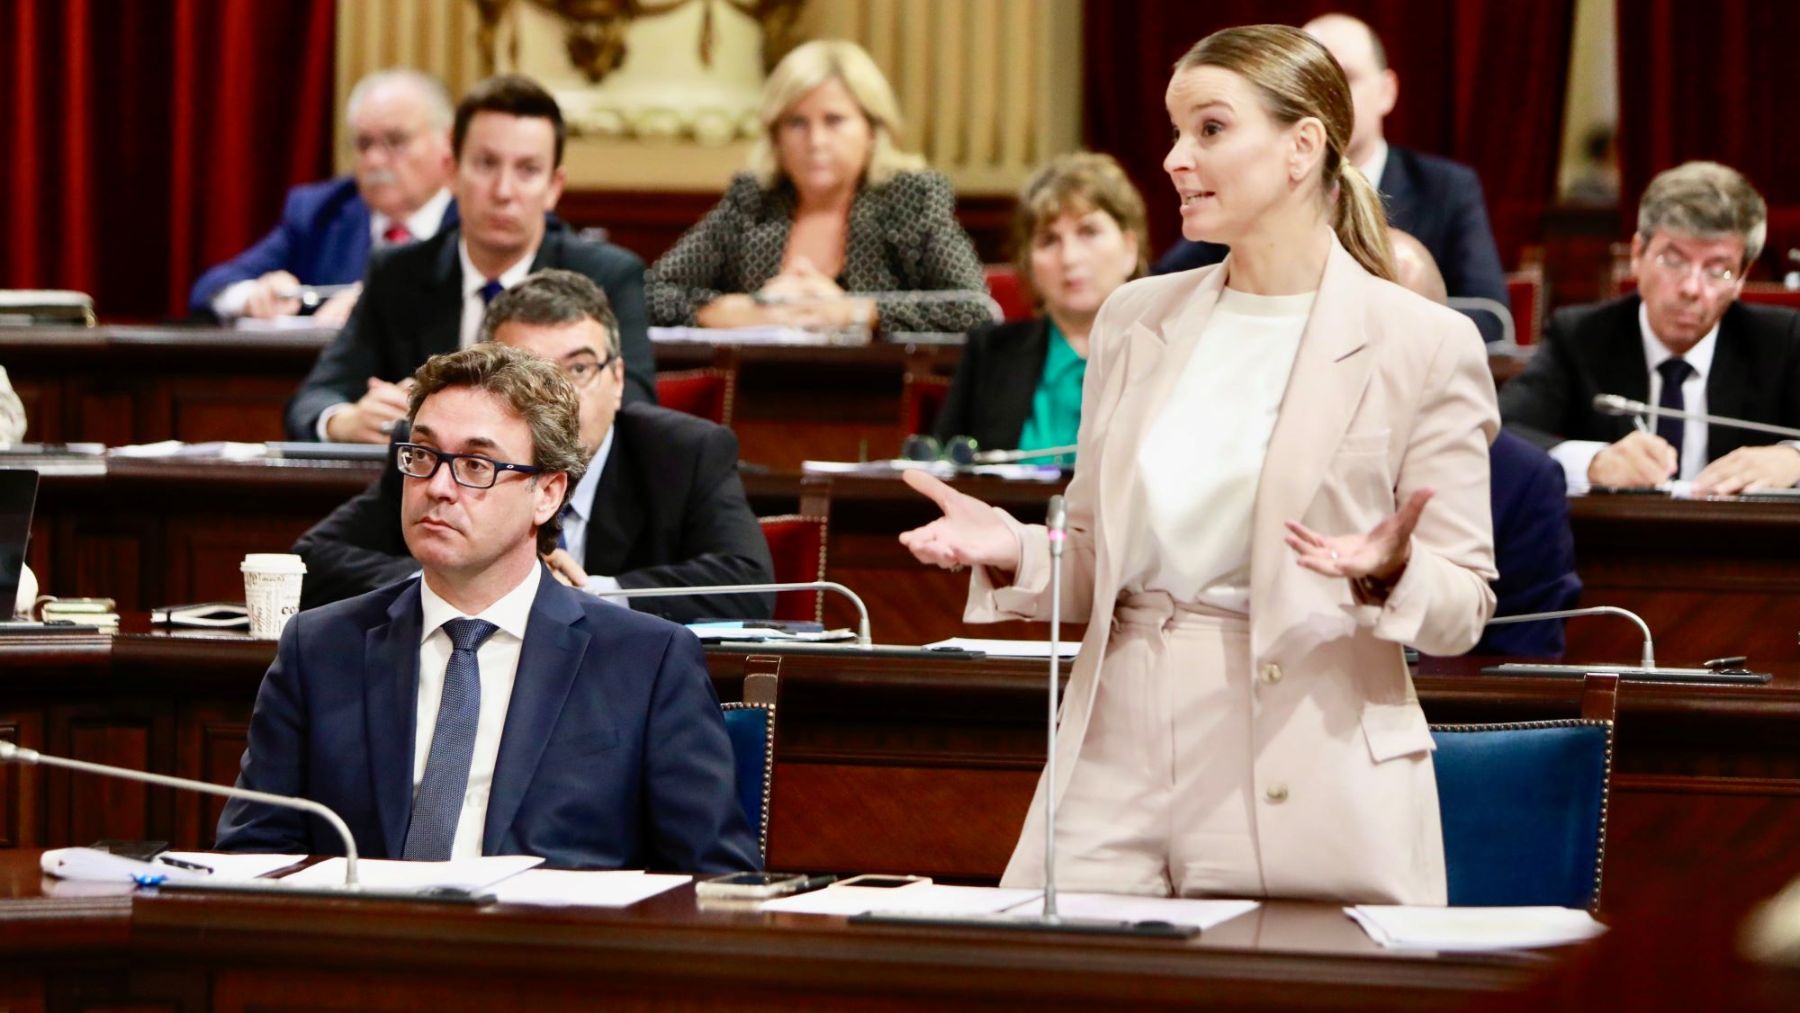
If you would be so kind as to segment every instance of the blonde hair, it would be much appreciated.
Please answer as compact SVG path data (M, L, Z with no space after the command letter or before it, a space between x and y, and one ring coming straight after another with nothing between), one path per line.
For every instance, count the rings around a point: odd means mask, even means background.
M1033 298L1037 298L1031 264L1032 241L1039 227L1069 212L1101 211L1111 217L1122 231L1137 238L1137 262L1132 279L1147 273L1149 244L1145 203L1117 161L1109 155L1091 152L1075 152L1055 157L1035 171L1020 190L1015 211L1012 236L1015 267Z
M1326 133L1326 148L1321 168L1321 192L1332 202L1332 225L1341 243L1370 274L1391 281L1395 276L1385 211L1374 185L1345 157L1355 119L1351 96L1341 67L1320 42L1296 28L1276 25L1234 27L1211 34L1193 46L1175 65L1176 73L1202 66L1216 66L1242 76L1262 94L1265 113L1285 127L1311 116L1321 122Z
M1734 237L1742 239L1745 249L1743 268L1759 258L1767 237L1767 211L1765 201L1745 177L1730 167L1711 161L1694 161L1663 171L1652 179L1640 200L1637 231L1646 245L1658 231L1675 231L1706 239Z
M872 147L863 178L868 185L882 185L898 173L926 168L924 157L903 151L897 146L902 123L899 107L890 84L870 56L855 43L844 40L814 40L797 47L781 60L764 84L758 115L764 129L751 154L751 167L762 186L770 189L785 178L773 138L787 110L816 88L833 79L840 81L862 110L871 127Z

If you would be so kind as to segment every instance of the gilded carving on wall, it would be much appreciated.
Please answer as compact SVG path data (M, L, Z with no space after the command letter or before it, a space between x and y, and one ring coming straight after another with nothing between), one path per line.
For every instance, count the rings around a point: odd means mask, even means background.
M556 15L566 24L565 45L569 61L596 85L623 63L628 51L627 34L634 20L665 15L694 2L702 5L704 12L696 49L701 65L711 67L717 38L714 3L722 3L757 21L763 32L765 70L771 67L794 46L794 25L805 0L527 0L534 5ZM496 41L500 19L517 0L474 0L480 13L479 42L485 73L493 74L496 63Z

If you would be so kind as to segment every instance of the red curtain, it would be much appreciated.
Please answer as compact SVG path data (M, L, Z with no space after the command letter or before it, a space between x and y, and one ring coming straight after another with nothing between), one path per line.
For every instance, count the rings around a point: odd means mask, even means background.
M1296 25L1335 10L1365 19L1381 37L1400 82L1398 106L1384 124L1388 140L1472 164L1482 179L1503 263L1517 265L1520 246L1537 240L1539 219L1554 197L1573 18L1573 0L1209 0L1136 0L1130 3L1088 0L1085 22L1085 114L1088 145L1118 157L1144 193L1150 207L1153 245L1159 252L1178 238L1178 216L1170 185L1160 166L1171 134L1162 99L1174 61L1207 33L1235 25L1272 22Z
M1694 3L1681 0L1619 0L1617 11L1620 100L1619 148L1626 230L1634 229L1637 198L1654 174L1688 160L1711 159L1743 171L1770 204L1770 243L1764 262L1776 277L1785 271L1787 249L1800 243L1800 151L1787 130L1793 119L1787 83L1792 77L1793 41L1800 36L1800 4L1743 0Z
M0 9L0 111L9 156L0 165L0 191L7 209L0 252L0 287L67 287L91 293L104 319L153 319L184 314L187 291L199 271L245 247L276 221L287 186L330 174L335 6L326 0L5 0Z

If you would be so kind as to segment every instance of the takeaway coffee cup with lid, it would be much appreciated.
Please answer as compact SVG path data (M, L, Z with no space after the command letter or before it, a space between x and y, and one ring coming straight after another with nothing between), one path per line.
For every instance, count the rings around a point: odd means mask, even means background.
M272 553L253 553L245 556L240 568L244 576L246 601L249 614L251 635L261 639L278 639L288 620L299 611L302 583L306 568L299 555Z

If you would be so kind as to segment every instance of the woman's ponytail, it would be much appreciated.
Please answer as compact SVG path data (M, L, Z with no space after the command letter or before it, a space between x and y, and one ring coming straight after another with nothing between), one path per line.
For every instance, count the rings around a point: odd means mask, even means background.
M1341 243L1369 273L1391 282L1396 276L1389 239L1387 218L1379 193L1359 168L1345 159L1340 162L1332 225Z

